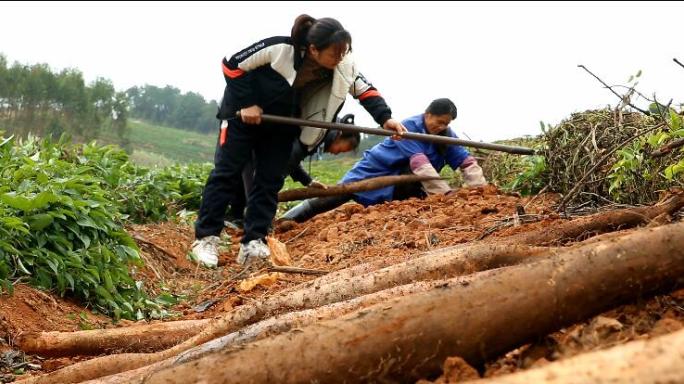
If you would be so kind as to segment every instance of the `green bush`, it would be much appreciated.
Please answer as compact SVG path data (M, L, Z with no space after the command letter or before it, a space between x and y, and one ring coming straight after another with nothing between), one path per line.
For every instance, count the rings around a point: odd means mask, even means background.
M30 137L21 144L9 139L0 140L0 176L3 180L0 190L0 283L6 291L11 291L13 281L25 280L38 287L55 290L62 295L69 293L114 317L135 318L161 315L161 305L148 298L129 274L129 267L143 265L136 244L122 228L126 221L166 220L180 208L196 209L199 203L201 191L209 166L175 166L159 170L152 170L131 165L125 152L114 146L99 147L93 143L85 145L69 145L65 136L55 143Z

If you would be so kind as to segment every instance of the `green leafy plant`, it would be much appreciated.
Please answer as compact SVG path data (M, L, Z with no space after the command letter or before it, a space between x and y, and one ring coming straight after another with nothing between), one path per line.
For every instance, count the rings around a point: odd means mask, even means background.
M115 146L98 146L94 143L83 145L70 145L66 136L55 142L29 137L24 141L0 140L0 177L4 178L0 190L0 287L11 293L14 281L25 280L38 287L75 296L102 312L113 316L134 319L164 316L168 299L151 300L143 291L139 282L134 281L129 272L130 267L143 265L137 245L123 229L123 224L128 221L163 220L174 214L176 209L197 208L209 166L173 166L167 169L153 170L131 165L125 152Z
M684 137L684 127L681 116L673 109L653 102L649 107L650 111L663 117L667 128L659 129L635 141L626 147L616 151L616 159L607 177L610 181L609 192L614 199L623 200L630 196L639 194L640 186L646 185L652 190L663 188L667 185L672 185L684 172L684 159L676 156L682 152L677 149L672 156L654 158L649 155L653 150L657 149L672 140Z
M47 140L41 141L31 137L21 146L5 144L0 152L0 175L4 181L0 189L1 231L4 235L0 244L0 278L6 288L10 280L22 278L43 289L55 289L60 295L70 291L76 296L91 303L98 309L115 317L132 318L137 309L146 310L145 295L135 287L135 283L128 273L129 265L142 265L136 244L123 230L119 219L117 206L111 202L111 194L102 187L102 180L92 173L92 167L70 163L60 158L62 142L54 145Z
M517 191L524 195L530 195L535 194L542 190L547 183L545 175L547 171L545 159L543 156L527 156L523 161L523 172L519 173L512 182L503 188L507 190Z
M524 156L516 155L500 152L489 152L482 162L482 165L485 176L488 181L497 185L507 191L514 191L526 195L537 193L548 184L548 176L547 165L543 156ZM545 144L542 140L543 135L536 137L527 137L511 140L497 142L503 144L533 148L536 152L541 152ZM544 122L540 122L542 132L545 132L552 127L546 126Z

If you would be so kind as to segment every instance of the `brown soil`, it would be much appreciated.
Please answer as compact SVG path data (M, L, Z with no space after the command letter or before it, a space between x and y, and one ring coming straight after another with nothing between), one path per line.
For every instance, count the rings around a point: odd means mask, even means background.
M518 233L541 229L563 220L552 210L558 196L551 194L540 195L533 200L501 193L493 187L475 189L462 189L448 196L432 196L424 200L414 199L387 203L363 209L361 205L350 203L303 224L277 223L275 237L285 244L295 266L330 271L378 260L387 265L403 261L428 250L479 240L486 242ZM187 256L194 235L190 224L169 223L131 226L128 230L139 244L146 266L134 272L135 279L144 281L144 287L152 296L165 292L181 296L181 302L170 309L172 320L214 317L237 306L314 278L314 276L292 274L282 275L272 286L258 286L249 292L240 292L237 288L241 278L249 277L235 262L240 236L240 231L227 230L218 270L198 268ZM445 373L441 378L425 378L441 383L455 382L474 375L493 376L540 365L580 353L677 330L684 325L684 289L645 301L617 308L602 315L547 336L542 340L519 348L475 370L457 357L447 359ZM64 331L129 325L134 322L122 321L114 325L107 317L92 313L78 304L60 297L19 284L12 297L0 297L0 329L5 343L3 351L10 349L12 338L21 332L38 331ZM86 358L38 360L42 367L37 373L53 370ZM525 216L516 216L516 212L524 207Z
M4 295L0 296L0 332L2 342L0 349L2 356L0 363L0 382L6 382L13 378L12 374L18 369L13 367L21 367L24 361L35 363L44 371L50 371L76 362L83 359L75 358L52 359L43 361L17 354L14 357L13 340L20 334L26 332L53 331L75 331L85 329L104 328L111 325L111 320L105 316L94 314L89 310L71 300L67 300L49 292L45 292L22 284L16 284L12 296ZM17 372L22 372L23 367Z
M76 303L53 294L36 289L23 284L16 284L14 294L10 296L4 295L0 297L0 333L4 339L9 341L19 333L24 332L51 331L73 331L91 328L100 328L112 321L105 316L94 314L87 309Z
M505 219L510 218L516 213L516 205L524 206L527 200L511 195L500 194L494 187L489 187L471 190L463 189L448 196L431 196L425 199L411 199L404 201L395 201L366 208L358 204L350 203L305 223L295 225L277 234L279 239L288 244L288 249L297 264L304 267L331 270L341 269L361 263L381 259L389 265L409 258L423 251L473 241L500 227L501 231L493 231L490 237L509 235L520 230L524 227L506 229L503 225ZM555 198L549 195L535 201L533 206L527 208L526 213L546 217L545 223L558 219L550 207ZM525 230L536 228L539 224L524 225Z

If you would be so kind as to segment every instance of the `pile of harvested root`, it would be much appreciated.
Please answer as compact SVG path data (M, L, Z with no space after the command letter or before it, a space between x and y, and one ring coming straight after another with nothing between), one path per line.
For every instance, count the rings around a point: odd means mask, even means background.
M553 227L434 250L419 254L403 262L380 269L374 262L345 268L259 300L242 305L209 322L157 325L116 330L24 335L15 342L24 350L45 355L93 354L122 349L128 352L99 357L25 380L19 383L174 383L359 382L412 381L439 376L445 357L457 356L475 368L540 336L591 317L620 304L658 292L673 290L684 276L684 223L654 225L684 206L684 195L675 195L655 206L611 211L567 221ZM681 331L651 340L628 344L595 356L581 356L524 373L531 377L500 377L501 382L540 382L549 377L579 381L578 377L607 382L624 373L627 365L632 375L662 382L684 375ZM158 340L174 330L188 338L171 347ZM652 227L629 231L611 232L650 222ZM151 349L162 349L153 353L135 353ZM603 364L586 363L598 359ZM570 244L580 237L585 241Z

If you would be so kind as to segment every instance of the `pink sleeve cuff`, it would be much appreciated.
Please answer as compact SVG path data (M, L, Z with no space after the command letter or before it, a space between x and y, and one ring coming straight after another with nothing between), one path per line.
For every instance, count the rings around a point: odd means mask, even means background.
M461 164L459 167L460 169L464 169L469 167L474 164L477 164L477 162L475 158L471 155L469 155Z
M409 162L411 170L414 171L420 167L426 164L430 164L429 160L425 154L423 153L418 153L413 155L412 155Z

